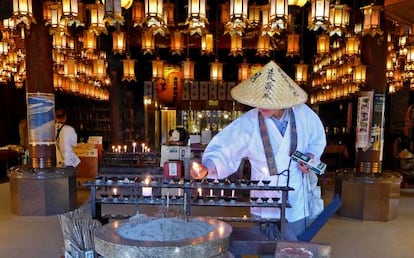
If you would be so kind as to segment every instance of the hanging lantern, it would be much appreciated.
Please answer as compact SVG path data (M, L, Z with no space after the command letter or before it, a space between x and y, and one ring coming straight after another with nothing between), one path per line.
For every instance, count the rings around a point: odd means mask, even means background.
M50 6L54 4L54 2L46 1L42 3L43 7L43 19L45 20L45 24L48 25L51 23L52 18Z
M383 32L380 28L381 12L383 8L383 7L378 5L370 4L370 5L363 7L361 7L361 10L363 10L364 18L363 26L362 27L362 31L363 35L368 34L372 36L374 36L377 34L381 35L384 33Z
M201 41L201 54L205 54L207 55L212 54L214 49L213 48L213 34L208 33L203 35Z
M261 56L269 56L270 50L270 38L268 34L264 34L266 35L259 35L258 39L257 48L257 54Z
M204 34L206 28L206 24L208 24L208 22L206 14L206 1L204 0L189 0L188 3L188 16L186 22L189 26L190 34L192 35L196 34L200 35Z
M13 19L11 18L7 18L9 19L3 19L3 25L4 29L9 30L14 30L15 28L15 23Z
M246 26L247 19L248 5L248 0L230 0L229 18L229 22L226 25L226 32L230 32L231 35L235 34L242 35Z
M23 24L23 25L26 29L30 29L30 26L31 22L35 22L34 17L33 19L32 4L32 0L13 0L13 17L15 20L15 25Z
M408 46L407 48L407 52L406 59L407 63L413 63L414 61L414 46Z
M299 43L300 35L298 34L292 33L287 35L287 50L286 55L289 56L297 56L300 54Z
M107 30L106 28L104 18L105 20L105 6L99 3L99 1L95 4L88 4L86 8L90 10L90 25L88 29L91 32L98 36L102 33L107 34Z
M358 36L357 35L353 35L348 37L347 36L346 41L345 54L349 56L356 55L358 55L360 50L360 40Z
M268 34L269 36L273 36L273 34L271 30L271 27L269 21L269 5L264 5L266 6L262 6L261 10L262 14L262 20L261 35L263 35Z
M161 78L163 78L164 66L164 61L157 57L155 61L154 59L152 62L152 78L153 80L157 80Z
M155 43L153 35L151 31L149 30L147 30L142 32L142 50L144 54L152 54L155 49Z
M182 70L182 77L184 81L193 81L194 79L194 69L195 63L188 58L186 58L186 60L182 62L181 68Z
M387 56L386 65L386 70L387 72L395 70L394 69L394 65L393 58L392 56L388 54Z
M332 83L336 81L337 79L337 71L336 67L331 66L326 68L326 82L328 83Z
M359 84L364 84L366 81L366 66L361 64L357 64L359 65L355 65L353 71L353 82Z
M175 20L174 14L175 12L175 8L174 10L175 5L172 3L167 2L167 3L164 4L164 23L168 26L174 26Z
M145 1L144 8L145 6L144 12L145 18L147 25L148 28L152 28L157 29L162 27L164 23L163 18L163 0L145 0L144 3Z
M93 76L94 76L99 79L101 79L105 77L106 73L106 60L101 58L100 58L93 60Z
M328 29L329 33L331 36L336 34L340 36L345 32L346 28L349 24L350 13L350 9L348 6L337 1L334 5L331 5L330 9L329 18L330 24Z
M83 48L88 52L94 51L96 48L96 35L92 32L88 31L84 31L83 44Z
M78 0L62 0L62 18L65 19L65 23L69 26L70 26L76 23L78 25L82 25L76 19L78 15L79 11Z
M238 81L240 82L245 80L249 78L250 78L251 72L250 65L244 59L243 63L239 64L238 73Z
M60 19L62 18L62 6L59 4L51 4L49 6L51 18L50 23L50 33L53 34L68 34L66 26L64 19Z
M57 34L53 34L52 37L52 47L56 49L61 51L66 49L66 35Z
M122 11L121 0L106 0L104 1L105 9L105 13L104 22L111 26L115 26L117 24L123 25L125 20L124 19L122 15Z
M239 55L243 55L243 50L242 37L238 34L233 34L235 35L231 35L231 44L230 53L229 55L237 56Z
M171 35L171 47L170 45L171 53L174 54L181 55L183 52L184 39L181 31L174 31Z
M308 65L301 61L299 64L295 65L295 81L298 83L306 83L308 79Z
M248 18L249 26L251 27L255 27L259 26L261 20L260 17L260 6L258 5L254 2L253 4L249 5L249 14Z
M8 56L7 55L9 50L9 46L8 42L2 40L1 42L0 40L0 55Z
M132 59L131 60L129 56L127 56L127 58L122 60L123 66L123 72L122 81L136 81L135 70L135 64L136 60Z
M138 2L134 1L133 3L132 10L132 19L134 23L134 26L142 26L142 25L144 21L145 14L144 13L144 7L142 2Z
M220 4L221 9L220 18L221 23L226 24L230 19L230 6L228 2L224 2L226 3Z
M62 76L59 74L55 72L53 74L53 85L55 90L58 90L62 88Z
M119 32L113 32L112 34L113 40L113 44L112 49L114 53L122 53L125 51L126 47L126 42L125 33L121 31Z
M223 64L216 59L215 60L212 64L211 62L210 73L210 80L216 82L222 81L223 79Z
M272 0L268 2L270 2L269 15L269 21L271 24L271 28L274 33L280 34L281 30L287 29L286 28L286 24L288 13L288 1L286 0Z
M317 36L317 54L321 55L328 54L330 51L330 39L329 35L325 34L320 34L322 35Z
M309 23L309 28L315 30L315 31L319 29L320 28L324 30L328 29L327 28L327 24L329 23L329 9L330 1L328 0L312 0L311 3L311 16L310 14L311 23Z

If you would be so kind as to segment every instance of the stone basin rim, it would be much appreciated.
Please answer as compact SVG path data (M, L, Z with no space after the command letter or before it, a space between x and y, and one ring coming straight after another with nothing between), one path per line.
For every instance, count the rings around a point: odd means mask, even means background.
M110 243L134 247L165 247L163 248L172 247L180 247L190 245L194 245L201 244L207 241L213 241L219 239L225 238L230 236L232 232L232 228L229 224L222 221L210 218L198 217L190 217L189 220L198 220L207 223L214 228L207 234L203 236L181 240L173 241L153 241L133 240L124 238L117 234L116 230L123 224L127 223L127 221L123 222L112 222L103 226L99 228L95 231L95 238L98 237L102 241ZM219 233L220 227L223 227L223 233Z

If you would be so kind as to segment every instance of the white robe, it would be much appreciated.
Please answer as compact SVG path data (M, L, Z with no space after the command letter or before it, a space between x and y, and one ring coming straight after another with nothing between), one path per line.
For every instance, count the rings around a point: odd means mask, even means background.
M80 161L79 157L74 153L73 149L77 144L77 135L75 130L72 126L66 125L60 123L56 123L55 128L56 136L58 136L56 144L56 159L57 167L61 167L70 166L76 167L79 165ZM59 136L58 131L61 126L63 126L60 131Z
M261 136L258 119L258 109L254 108L241 116L226 127L213 138L205 149L202 160L203 164L208 163L208 160L215 164L218 178L225 178L236 172L243 157L247 157L251 165L251 180L256 180L271 179L270 185L287 186L287 175L273 176L269 176L269 172ZM314 159L319 160L323 152L326 145L326 137L323 124L316 113L306 105L302 104L292 108L295 116L297 135L297 149L303 153L311 153L315 155ZM303 176L296 162L292 161L290 167L290 173L289 186L295 189L293 191L289 191L288 200L293 207L286 209L286 218L289 222L293 222L309 216L309 209L307 204L307 188L306 177ZM276 165L279 173L288 168L290 157L290 120L283 138L281 134L274 123L270 118L265 118L265 121L275 157ZM273 208L263 208L251 207L251 213L264 218L280 218L279 209ZM273 191L252 191L250 196L278 197L280 193ZM317 176L312 173L313 178Z

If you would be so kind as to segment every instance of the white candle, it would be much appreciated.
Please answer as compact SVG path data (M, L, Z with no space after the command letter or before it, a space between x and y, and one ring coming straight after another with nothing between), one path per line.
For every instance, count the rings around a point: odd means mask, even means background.
M221 193L221 197L225 196L224 195L224 190L222 188Z
M145 143L142 143L141 146L141 152L144 152L145 150Z
M142 195L145 196L152 196L152 187L142 187Z
M146 186L144 187L142 187L142 195L145 196L152 196L152 187ZM149 184L151 181L151 179L147 177L148 178L145 178L144 182L146 185L150 185Z
M122 148L121 145L118 145L118 152L120 153Z
M115 147L116 146L112 145L112 152L115 152Z
M168 210L169 206L169 192L167 192L167 206L166 204Z
M210 196L213 196L213 191L214 190L210 189Z
M132 149L134 154L136 151L136 142L133 142L132 145Z
M235 190L232 190L231 194L231 198L232 196L234 199L235 194Z
M183 210L184 214L186 214L186 210L187 200L187 193L184 193L184 197Z
M117 188L113 188L113 194L115 195L118 193L117 190L118 192Z
M127 152L127 145L124 145L123 149L124 147L124 152Z
M198 193L201 198L202 195L202 189L200 188L198 188Z

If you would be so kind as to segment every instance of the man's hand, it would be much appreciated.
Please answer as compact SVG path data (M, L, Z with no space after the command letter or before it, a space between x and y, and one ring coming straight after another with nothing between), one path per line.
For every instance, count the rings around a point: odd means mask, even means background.
M303 162L299 162L298 165L299 163L299 168L303 174L306 174L310 173L309 167ZM314 157L315 156L311 153L306 153L307 157L308 155L312 160Z
M192 178L195 179L201 179L207 176L208 172L207 166L206 168L204 165L200 163L202 162L192 161L190 169L190 173Z

